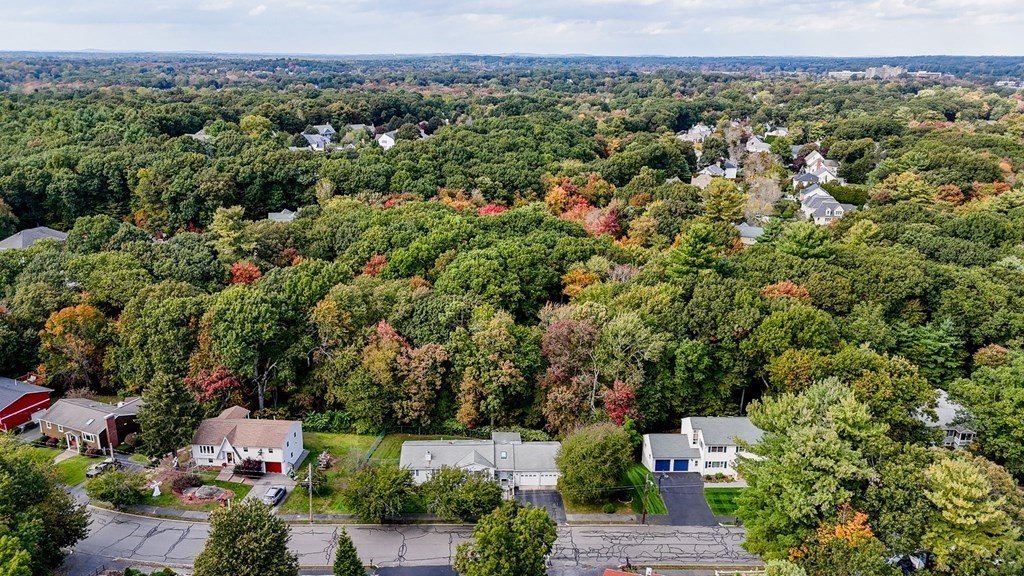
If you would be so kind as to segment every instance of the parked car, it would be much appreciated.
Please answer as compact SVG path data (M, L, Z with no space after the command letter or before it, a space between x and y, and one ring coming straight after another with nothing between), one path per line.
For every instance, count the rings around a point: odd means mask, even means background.
M266 494L262 497L262 501L269 506L275 506L281 502L286 494L286 489L281 486L273 486L267 490Z
M117 469L121 467L120 463L112 458L107 458L107 459L92 465L87 468L86 473L87 478L93 478L109 470Z

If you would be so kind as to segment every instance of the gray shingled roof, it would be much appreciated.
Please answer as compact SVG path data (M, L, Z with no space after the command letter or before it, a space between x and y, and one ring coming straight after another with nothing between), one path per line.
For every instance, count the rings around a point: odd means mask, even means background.
M315 147L325 148L329 144L330 140L323 136L319 134L305 134L304 132L303 136L307 142L310 146Z
M800 182L810 182L817 183L819 180L818 176L810 173L803 173L795 177L795 181Z
M65 241L67 237L66 233L46 227L35 227L37 228L28 229L21 231L0 241L0 250L9 249L22 249L29 248L37 242L43 240L55 240L61 242Z
M758 442L763 435L763 431L753 425L747 417L690 417L692 429L701 431L706 445L731 445L736 444L736 438L751 444Z
M0 409L6 408L27 394L41 392L52 392L51 389L19 381L4 377L0 377Z
M736 224L736 228L742 238L747 238L756 239L763 235L764 229L760 227L749 225L745 223Z
M125 401L121 407L97 401L80 398L73 399L61 399L54 403L39 419L63 426L72 430L98 434L105 430L105 419L109 414L126 415L136 415L142 403L140 398L133 398Z
M651 449L653 459L688 458L700 458L700 449L690 446L690 436L682 434L672 433L670 434L650 434L646 435Z
M442 467L462 468L474 464L502 470L529 471L557 471L555 458L561 446L559 442L541 442L503 443L511 437L508 433L496 433L503 441L487 440L441 440L407 441L403 443L400 458L400 465L405 468L418 469L438 469ZM430 457L429 462L426 457L429 452ZM500 457L503 451L506 458Z

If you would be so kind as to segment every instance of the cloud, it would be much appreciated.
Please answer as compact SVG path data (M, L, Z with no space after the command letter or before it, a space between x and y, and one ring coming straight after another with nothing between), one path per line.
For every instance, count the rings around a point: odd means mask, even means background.
M376 52L401 53L436 52L506 53L511 52L618 54L714 55L801 54L811 55L946 54L1024 54L1020 0L801 0L730 0L726 9L720 0L150 0L95 0L71 3L61 0L34 0L30 2L0 2L0 50L70 50L88 48L123 50L200 50L233 52L346 54ZM313 26L329 33L309 35L290 33ZM259 18L270 10L274 18Z

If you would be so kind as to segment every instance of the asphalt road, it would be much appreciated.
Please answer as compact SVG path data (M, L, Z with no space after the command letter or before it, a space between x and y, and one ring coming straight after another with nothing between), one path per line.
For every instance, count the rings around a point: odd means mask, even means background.
M634 563L660 563L701 565L746 564L759 561L741 549L744 533L742 528L716 527L630 526L561 526L551 556L551 565L558 567L585 566L604 566L624 562L627 557ZM66 574L77 574L80 566L95 566L102 562L149 562L173 566L189 566L203 547L209 529L207 523L170 520L120 514L102 509L90 508L92 519L89 536L79 543L68 560ZM470 537L472 527L443 525L410 525L388 526L348 525L347 530L365 563L386 567L431 566L451 564L457 545ZM311 568L330 565L333 561L336 536L341 526L320 524L307 525L292 524L290 546L298 555L301 566Z

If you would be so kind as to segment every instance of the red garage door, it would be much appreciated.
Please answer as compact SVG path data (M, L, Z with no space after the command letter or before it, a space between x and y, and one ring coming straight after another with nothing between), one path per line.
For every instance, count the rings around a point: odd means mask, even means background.
M265 471L268 473L282 473L282 463L278 462L265 462Z

